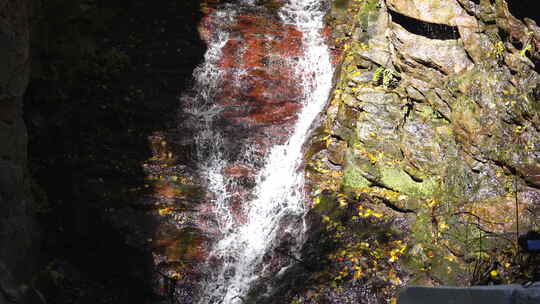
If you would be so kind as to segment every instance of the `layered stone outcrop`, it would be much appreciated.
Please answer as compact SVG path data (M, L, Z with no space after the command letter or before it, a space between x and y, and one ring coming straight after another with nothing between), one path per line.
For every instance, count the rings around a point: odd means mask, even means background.
M540 171L540 117L537 33L539 28L534 19L513 17L511 1L457 1L374 0L370 1L337 1L328 19L334 26L334 37L344 51L333 95L318 134L312 138L311 148L307 154L307 175L312 184L314 213L323 215L328 231L334 231L340 245L326 257L341 260L340 266L328 265L335 273L327 278L352 289L367 286L390 299L391 290L403 284L475 284L519 281L530 269L518 260L517 235L536 229L540 194L538 175ZM334 300L351 295L334 290ZM374 231L372 235L351 232L359 229ZM384 241L380 240L381 226L387 235Z

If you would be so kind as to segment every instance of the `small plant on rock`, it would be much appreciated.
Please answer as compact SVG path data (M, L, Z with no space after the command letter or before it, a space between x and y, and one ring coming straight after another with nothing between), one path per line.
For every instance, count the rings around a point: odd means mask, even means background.
M395 69L391 68L386 68L381 66L374 71L373 77L373 81L379 84L380 82L384 88L388 88L393 85L396 84L400 75Z

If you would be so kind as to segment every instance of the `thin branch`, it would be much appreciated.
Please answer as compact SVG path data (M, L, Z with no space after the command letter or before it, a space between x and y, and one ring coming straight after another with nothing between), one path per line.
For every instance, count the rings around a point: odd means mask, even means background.
M515 239L516 252L519 252L519 211L518 192L516 176L514 174L514 190L515 206L516 226L516 241Z
M451 215L451 216L464 215L469 215L476 218L476 219L484 222L489 224L500 225L502 226L506 224L504 223L502 223L494 222L483 219L479 216L471 212L467 211L460 211L452 214Z

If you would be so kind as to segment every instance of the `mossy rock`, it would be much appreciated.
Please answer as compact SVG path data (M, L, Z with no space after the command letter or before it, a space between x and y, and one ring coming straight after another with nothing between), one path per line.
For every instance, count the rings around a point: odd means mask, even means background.
M410 196L417 197L428 197L432 196L436 192L438 188L438 184L434 178L430 178L421 182L413 180L413 178L402 169L384 166L380 169L381 175L381 182L386 186L394 190L405 194Z
M358 189L369 187L371 184L361 173L360 171L350 166L348 166L344 171L342 184L345 188Z

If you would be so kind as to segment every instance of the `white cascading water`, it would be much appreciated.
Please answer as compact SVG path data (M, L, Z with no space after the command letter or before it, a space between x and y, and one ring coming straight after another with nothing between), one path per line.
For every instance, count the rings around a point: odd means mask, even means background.
M215 198L213 202L217 211L224 220L220 222L219 231L225 231L232 222L232 218L227 203L230 195L227 190L227 183L231 182L222 173L223 169L226 164L223 154L223 142L221 133L213 127L214 118L221 112L221 107L213 103L214 97L219 91L222 83L223 72L220 70L218 62L222 55L222 50L229 39L229 33L225 31L215 31L214 36L210 38L204 58L204 63L195 69L194 74L196 81L194 89L195 95L191 96L187 95L182 97L186 104L185 111L192 116L188 122L194 129L197 152L196 158L202 173L207 180L208 190ZM226 7L213 13L217 23L224 25L234 22L237 12L231 7Z
M223 162L220 158L218 134L208 135L209 127L200 129L207 134L199 134L200 145L212 144L214 154L203 165L210 189L216 197L214 203L224 216L219 228L226 232L224 236L213 248L211 254L223 262L204 288L199 304L240 304L261 271L264 254L274 247L281 220L286 216L295 216L301 218L306 214L305 205L303 172L299 170L302 160L302 147L310 130L312 123L325 106L331 88L333 71L330 61L329 51L321 34L324 13L321 7L321 0L291 0L281 10L279 14L283 23L292 24L303 33L302 43L303 54L295 66L296 77L303 88L303 107L289 139L285 144L274 146L267 155L263 169L257 175L253 201L246 202L247 214L247 221L239 226L234 224L226 205L228 194L226 189L227 179L221 173ZM224 36L214 40L206 55L206 62L198 72L197 79L201 79L201 72L212 80L206 82L207 90L216 90L219 86L219 73L212 64L219 56L219 50L228 38ZM296 254L302 243L305 225L301 225L291 235L297 238L291 254ZM211 105L197 108L198 115L207 116L213 109ZM234 18L231 11L215 13L223 17ZM252 5L252 1L244 0L243 5ZM206 101L212 98L201 98ZM204 72L206 68L209 73Z

